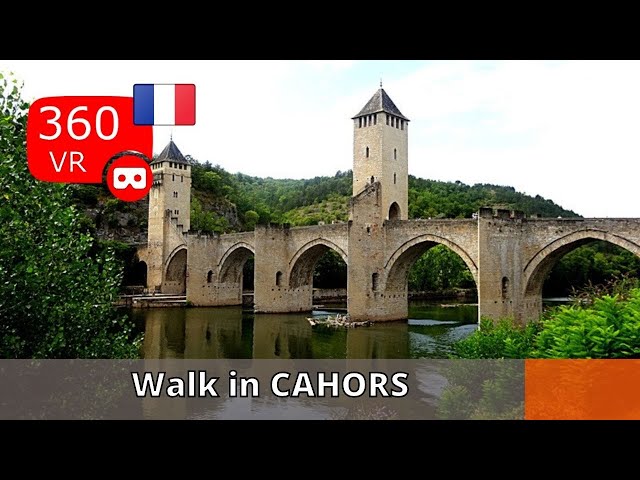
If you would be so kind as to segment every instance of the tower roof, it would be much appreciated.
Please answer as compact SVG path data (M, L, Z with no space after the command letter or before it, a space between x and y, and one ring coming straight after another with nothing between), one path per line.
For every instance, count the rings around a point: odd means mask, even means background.
M171 161L188 165L189 161L185 158L176 145L171 139L168 144L154 161Z
M407 121L410 121L399 110L383 88L381 86L358 114L351 119L353 119L375 113L382 112L389 113Z

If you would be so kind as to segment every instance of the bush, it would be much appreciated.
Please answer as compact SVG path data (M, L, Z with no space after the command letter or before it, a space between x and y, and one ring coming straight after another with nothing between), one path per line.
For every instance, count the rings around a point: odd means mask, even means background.
M125 358L138 356L140 338L133 334L133 324L113 309L122 275L122 267L114 257L112 248L92 256L95 241L87 232L87 222L71 204L71 188L65 185L38 181L28 171L26 157L26 121L28 105L20 99L20 87L0 76L0 190L2 197L0 204L0 358Z
M539 358L640 358L640 289L634 287L626 297L619 294L594 299L593 304L587 307L576 305L560 307L551 313L548 319L543 321L541 330L536 341L536 348L533 354Z
M549 311L541 322L531 322L524 326L520 326L509 320L501 320L494 324L490 319L482 319L479 330L468 337L453 345L453 357L477 359L498 358L640 358L640 288L622 289L619 284L612 289L619 292L613 295L604 294L600 297L589 295L590 302L561 306ZM625 280L625 285L635 285Z
M532 322L524 326L517 325L510 319L503 319L495 323L491 319L483 318L480 322L480 328L475 333L453 345L453 356L460 358L484 359L491 358L514 358L518 359L530 357L534 347L535 339L541 327L539 323Z

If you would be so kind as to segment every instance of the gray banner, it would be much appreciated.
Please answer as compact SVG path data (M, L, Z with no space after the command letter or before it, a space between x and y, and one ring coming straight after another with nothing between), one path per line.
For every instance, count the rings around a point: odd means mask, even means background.
M524 415L524 360L177 360L160 360L0 360L0 419L476 419L522 419Z

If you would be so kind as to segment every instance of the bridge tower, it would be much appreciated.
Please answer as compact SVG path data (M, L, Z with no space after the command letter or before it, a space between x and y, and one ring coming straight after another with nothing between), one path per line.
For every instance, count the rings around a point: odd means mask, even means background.
M355 197L366 189L369 185L379 182L381 186L381 201L379 206L382 210L382 217L387 220L408 220L408 128L409 120L404 116L381 86L357 115L352 118L354 122L353 183L353 196Z
M148 288L162 288L165 281L165 267L169 262L177 244L183 243L177 235L190 230L190 223L191 166L171 138L167 145L159 155L153 159L150 165L153 175L153 184L149 194L148 233L148 240L146 257L148 270L147 283ZM186 274L186 251L185 251L184 268Z
M388 223L408 219L408 121L381 86L357 115L353 117L354 125L353 193L350 205L348 268L348 310L352 320L390 320L406 317L406 292L385 298L386 267L385 258Z

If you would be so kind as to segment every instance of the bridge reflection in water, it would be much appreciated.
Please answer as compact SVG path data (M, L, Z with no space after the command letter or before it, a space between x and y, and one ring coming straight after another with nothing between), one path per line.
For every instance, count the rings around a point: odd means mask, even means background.
M411 320L350 329L333 329L316 326L312 328L306 318L310 314L254 314L239 307L199 308L157 308L133 310L132 314L140 328L144 330L143 357L149 359L245 359L249 358L266 359L371 359L437 358L447 356L451 343L467 335L476 328L477 310L474 305L463 305L447 308L416 303L411 309Z

